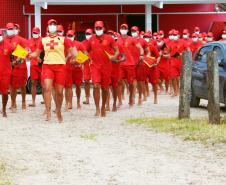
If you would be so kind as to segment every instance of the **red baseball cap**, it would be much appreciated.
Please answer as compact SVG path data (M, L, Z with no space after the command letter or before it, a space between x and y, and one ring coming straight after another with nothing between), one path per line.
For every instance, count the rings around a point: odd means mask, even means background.
M144 35L144 31L140 31L140 35Z
M101 21L96 21L94 25L95 29L97 27L104 27L104 23Z
M124 24L121 25L120 28L125 27L128 29L128 25L124 23Z
M132 30L139 31L139 28L137 26L133 26L131 29L132 32Z
M213 37L214 36L212 32L209 32L207 35L207 37Z
M107 33L107 34L111 34L115 35L113 31L111 30L110 29Z
M157 36L158 35L156 31L155 33L154 31L153 36Z
M2 29L0 29L0 34L3 35L3 33L4 33Z
M146 32L143 37L149 37L150 38L151 37L149 33Z
M160 35L164 35L164 31L161 30L157 33Z
M58 25L57 27L57 31L61 31L60 32L64 31L64 29L62 25Z
M14 28L15 26L18 27L20 30L20 25L18 24L14 24Z
M183 34L188 34L189 32L189 30L188 29L184 29L183 32Z
M193 37L197 37L200 36L196 33L193 33L192 36Z
M200 31L200 28L199 27L195 27L194 30L195 31Z
M34 27L32 30L32 33L40 33L40 29L38 27Z
M67 33L67 36L70 35L74 36L74 31L73 30L69 30Z
M208 33L204 32L202 33L203 37L207 36L207 34Z
M53 19L50 19L47 24L49 25L50 23L55 22L57 25L57 21Z
M168 31L170 32L167 34L172 35L173 35L174 31L170 30L172 31Z
M155 40L160 41L164 41L164 38L160 36L157 36L157 39Z
M93 34L93 30L92 29L88 29L84 32L87 33Z
M149 33L151 36L151 32L152 31L148 30L144 33Z
M12 23L7 23L6 28L9 29L14 29L14 24Z
M201 38L203 37L203 34L198 34L198 37Z
M121 35L119 33L115 32L115 37L118 37L118 39Z
M176 35L180 35L180 32L177 30L175 30L173 34Z

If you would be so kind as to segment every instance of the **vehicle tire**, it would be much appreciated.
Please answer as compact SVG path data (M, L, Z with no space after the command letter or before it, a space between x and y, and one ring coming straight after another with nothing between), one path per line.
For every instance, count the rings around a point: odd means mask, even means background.
M194 93L193 89L191 86L191 91L190 104L191 107L198 107L200 102L200 98L196 97Z
M42 89L41 82L39 81L37 81L36 92L36 94L41 94L42 93ZM30 93L31 93L31 91L32 83L30 78L29 76L27 83L26 88L27 86L27 92Z

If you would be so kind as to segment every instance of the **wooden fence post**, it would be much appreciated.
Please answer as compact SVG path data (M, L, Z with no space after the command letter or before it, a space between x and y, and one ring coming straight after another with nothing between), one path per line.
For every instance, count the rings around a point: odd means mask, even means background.
M180 82L180 86L179 105L179 109L178 118L181 119L186 118L190 118L190 105L191 87L191 82L192 64L192 52L190 51L183 51L182 54L182 64Z
M218 61L218 56L216 51L208 51L207 54L207 81L208 99L208 109L209 119L209 123L214 124L220 124L220 109L219 90L219 80Z

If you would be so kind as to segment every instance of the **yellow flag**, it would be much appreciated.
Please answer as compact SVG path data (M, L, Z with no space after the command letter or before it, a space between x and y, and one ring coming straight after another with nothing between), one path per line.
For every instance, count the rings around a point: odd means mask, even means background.
M145 57L147 57L155 60L156 58L155 57L147 56Z
M85 55L82 51L80 51L79 49L78 54L76 58L76 62L78 63L82 63L89 59L89 57Z
M27 58L26 57L28 54L28 52L23 48L19 45L17 45L16 49L12 54L12 55L23 58Z
M144 60L143 60L146 65L151 68L152 66L153 65L149 65L148 62L147 62Z

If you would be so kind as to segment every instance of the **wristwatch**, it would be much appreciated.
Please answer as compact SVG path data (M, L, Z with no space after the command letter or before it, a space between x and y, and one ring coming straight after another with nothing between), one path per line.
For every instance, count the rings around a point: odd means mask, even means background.
M143 56L143 54L140 54L140 56Z

